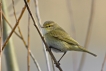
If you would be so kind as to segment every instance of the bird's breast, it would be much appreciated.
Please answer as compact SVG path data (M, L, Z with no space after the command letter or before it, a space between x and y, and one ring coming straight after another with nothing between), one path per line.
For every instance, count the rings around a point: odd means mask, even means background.
M53 46L51 47L61 50L63 52L67 51L69 47L66 42L60 40L52 37L50 36L46 36L45 39L48 45L49 46ZM54 50L55 50L56 49L54 49Z

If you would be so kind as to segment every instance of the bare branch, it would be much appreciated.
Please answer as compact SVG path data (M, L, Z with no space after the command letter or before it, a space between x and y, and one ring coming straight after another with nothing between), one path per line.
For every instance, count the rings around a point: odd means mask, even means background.
M4 14L5 13L1 13L3 14L3 17L8 24L11 29L12 29L12 26L11 25ZM15 31L13 32L21 39L22 39L20 35Z
M28 69L26 70L30 71L30 15L28 13L28 33L27 40L28 44L27 42L28 47L27 54L27 67ZM30 3L29 4L30 6Z
M34 1L35 9L36 16L38 23L38 27L41 28L41 20L39 12L38 0L32 0ZM43 45L43 50L45 57L47 68L48 71L51 71L50 65L50 61L51 57L49 59L49 56L47 52L46 51L44 43ZM53 63L54 64L52 59L52 67L53 66L54 66ZM42 30L41 29L41 31L42 31ZM54 70L53 69L53 71L54 71ZM53 67L53 68L54 68L54 67Z
M1 63L2 51L2 46L3 34L3 29L2 16L2 1L0 0L0 71L1 71Z
M57 68L61 71L63 71L61 67L60 66L60 65L57 61L53 54L50 50L50 49L46 43L43 36L42 35L37 26L31 12L27 3L26 0L24 0L25 4L30 15L34 24L34 25L36 28L40 36L46 47L46 48L51 56L55 63Z
M103 71L104 66L106 61L106 54L105 52L105 56L102 64L101 71Z
M14 27L5 41L2 47L2 51L4 49L10 38L18 25L20 21L20 20L22 17L25 11L26 7L27 6L24 6L20 15ZM27 0L28 3L30 0Z
M91 11L89 21L88 25L89 24L88 26L86 38L84 47L87 48L89 43L90 36L92 29L93 22L92 24L94 13L94 0L92 0L91 3ZM82 71L83 66L85 61L85 55L86 57L85 53L83 53L81 59L79 66L78 71Z
M29 54L31 56L38 70L39 71L41 71L40 67L37 61L31 51L30 49L29 51L28 47L29 48L29 42L28 43L28 46L27 45L24 38L20 28L18 25L18 30L20 34L21 39L23 42L26 48L27 50L28 49L28 66L28 71L29 69ZM14 0L12 0L13 7L14 13L14 15L17 22L16 12L15 9L14 5L15 7L14 2ZM29 41L29 35L28 36L28 41Z

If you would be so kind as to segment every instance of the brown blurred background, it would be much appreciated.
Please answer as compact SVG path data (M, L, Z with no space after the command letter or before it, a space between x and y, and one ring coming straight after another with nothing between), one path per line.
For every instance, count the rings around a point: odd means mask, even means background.
M39 0L39 10L42 23L46 21L47 20L52 20L54 21L68 32L74 38L83 46L84 46L88 28L91 11L91 6L92 0ZM86 54L85 62L83 67L82 70L83 71L100 71L101 69L105 54L106 50L106 7L106 0L94 0L93 14L91 32L87 49L92 52L98 55L97 57L94 57L88 54ZM30 43L31 49L40 66L42 71L47 71L47 69L44 55L43 51L41 38L40 38L36 29L33 25L32 19L31 21L31 36L30 34L31 39ZM80 61L82 53L83 52L68 52L63 58L60 62L61 64L62 69L65 71L79 71L77 70L80 65ZM22 41L14 34L13 37L13 41L17 59L20 71L26 71L27 69L27 52L25 47ZM26 11L20 22L20 26L25 39L27 40L27 32L28 14L27 9ZM7 8L9 12L9 19L12 25L13 27L15 23L16 22L13 14L12 3L12 1L10 0L6 0L7 4ZM17 13L17 17L19 17L21 11L24 5L24 1L22 0L15 0L15 8ZM3 53L2 62L2 71L7 71L5 59L5 57ZM31 0L31 4L30 7L33 14L34 17L35 15L35 9L34 5L33 0ZM37 71L36 67L31 58L31 71ZM55 56L57 60L61 57L62 54L60 53L61 54L54 53ZM106 71L106 65L105 63L104 71ZM72 29L75 28L75 31ZM56 70L57 71L58 71L57 67ZM75 32L75 36L74 34ZM74 55L76 56L73 56Z

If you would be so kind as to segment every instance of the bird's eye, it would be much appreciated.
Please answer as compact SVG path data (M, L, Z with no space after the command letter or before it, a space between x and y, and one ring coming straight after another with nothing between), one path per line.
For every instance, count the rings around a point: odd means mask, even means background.
M47 27L52 27L50 25Z

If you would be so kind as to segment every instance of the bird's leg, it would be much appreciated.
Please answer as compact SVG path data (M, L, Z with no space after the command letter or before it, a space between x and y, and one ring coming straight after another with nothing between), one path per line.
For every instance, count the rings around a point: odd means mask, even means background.
M59 64L60 61L66 53L65 51L64 53L58 61Z

